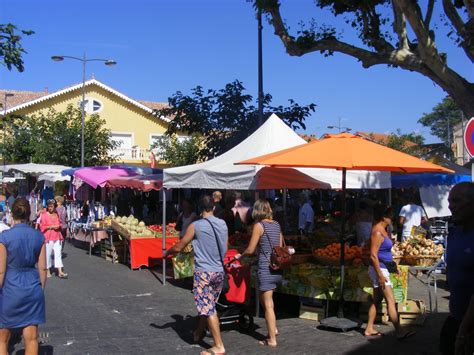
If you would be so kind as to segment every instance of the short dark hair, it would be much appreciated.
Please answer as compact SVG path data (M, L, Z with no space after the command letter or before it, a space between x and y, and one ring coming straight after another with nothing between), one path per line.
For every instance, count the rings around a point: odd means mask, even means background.
M212 197L208 195L205 195L201 197L199 201L198 208L200 213L204 212L209 212L213 211L214 205L214 201Z
M393 210L390 206L383 204L379 202L379 203L375 204L373 208L373 223L375 224L381 221L385 218L387 217L389 218L393 218Z
M31 213L30 205L28 201L24 198L17 198L13 204L12 209L12 215L14 220L21 221L28 221Z

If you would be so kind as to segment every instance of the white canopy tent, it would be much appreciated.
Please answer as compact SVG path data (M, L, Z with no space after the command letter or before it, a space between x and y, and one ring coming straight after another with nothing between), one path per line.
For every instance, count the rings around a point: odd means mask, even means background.
M286 169L272 168L253 165L234 165L236 162L303 144L308 143L277 117L274 113L260 128L234 148L213 159L202 163L168 169L164 169L163 187L168 188L196 188L250 190L263 189L294 188L328 188L337 189L342 187L341 173L335 169L304 168L300 169ZM347 171L347 188L362 189L374 189L391 188L390 172L366 171ZM300 176L300 181L295 184L295 175ZM298 171L288 175L288 170ZM301 175L306 176L305 180Z
M234 165L234 163L257 156L308 143L283 122L277 115L273 114L270 118L251 135L235 147L219 156L206 162L163 170L163 195L166 189L178 188L228 189L239 190L273 189L288 188L306 188L337 189L342 187L342 173L334 169L304 168L293 169L273 168L254 165ZM366 171L357 171L353 170L347 172L347 188L362 189L379 189L391 187L390 172ZM163 196L163 230L165 230L166 212L165 199ZM166 266L165 259L163 259L163 275L166 275ZM166 248L165 242L166 236L163 232L163 253ZM163 286L166 282L165 277L163 277Z
M46 174L42 174L38 177L38 181L47 181L53 183L60 181L68 181L72 178L69 176L64 176L60 173L44 173Z
M27 164L14 164L10 165L0 166L0 171L6 172L11 171L17 171L26 174L37 176L47 173L59 173L63 170L71 168L69 167L61 165L41 164L29 163Z

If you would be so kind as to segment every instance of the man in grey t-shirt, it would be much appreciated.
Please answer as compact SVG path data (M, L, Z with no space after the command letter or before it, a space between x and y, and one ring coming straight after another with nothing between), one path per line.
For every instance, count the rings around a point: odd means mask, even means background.
M223 286L224 274L223 259L227 250L228 230L226 224L223 220L217 218L213 215L214 201L212 197L206 195L201 198L199 202L199 209L202 218L190 224L181 240L167 251L166 250L165 256L178 253L188 244L192 242L195 258L195 266L193 286L194 298L199 315L199 321L198 326L194 333L194 338L195 342L199 342L204 337L207 323L214 339L214 346L207 352L214 353L225 353L224 345L221 338L219 320L217 316L215 307Z

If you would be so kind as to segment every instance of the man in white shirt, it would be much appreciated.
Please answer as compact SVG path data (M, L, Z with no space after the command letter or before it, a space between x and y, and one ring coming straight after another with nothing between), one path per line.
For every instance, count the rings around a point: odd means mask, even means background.
M413 226L419 226L423 223L427 221L427 218L424 209L420 206L416 204L412 201L401 208L399 215L399 223L403 226L402 233L402 240L406 239L411 235L411 231Z
M300 232L305 233L312 232L314 227L314 211L310 204L308 196L302 192L299 197L299 201L300 207L299 209L298 228Z

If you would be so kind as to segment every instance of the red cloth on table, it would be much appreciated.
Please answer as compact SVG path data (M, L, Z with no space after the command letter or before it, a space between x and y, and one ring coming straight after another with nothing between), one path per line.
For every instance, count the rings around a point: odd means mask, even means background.
M138 239L130 239L130 261L132 269L136 269L142 266L151 266L157 264L163 256L162 245L162 238L142 238ZM180 240L178 237L171 237L166 239L166 249L168 249ZM169 256L170 259L173 256Z

